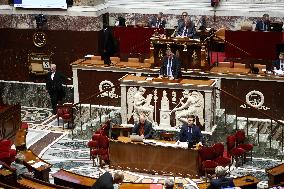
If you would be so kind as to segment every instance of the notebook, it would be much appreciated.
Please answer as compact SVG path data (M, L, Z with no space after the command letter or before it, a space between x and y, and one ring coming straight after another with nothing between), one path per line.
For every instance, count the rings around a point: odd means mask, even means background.
M130 135L130 138L131 142L143 142L144 136L134 135Z

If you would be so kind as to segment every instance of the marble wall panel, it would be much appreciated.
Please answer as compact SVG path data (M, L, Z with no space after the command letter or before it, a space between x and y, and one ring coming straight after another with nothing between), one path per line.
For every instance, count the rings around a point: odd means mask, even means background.
M235 16L218 16L218 11L215 16L213 15L207 15L207 23L208 27L212 27L217 29L220 28L224 27L228 29L235 30L240 30L241 26L250 25L254 26L258 19L260 19L259 17L255 17ZM136 25L139 23L147 22L155 15L151 14L147 14L127 13L110 13L109 15L110 25L114 25L115 22L119 16L126 18L126 24L131 25ZM165 18L167 22L166 27L170 28L174 28L174 26L177 26L177 22L180 17L180 15L167 14L164 14L164 18ZM197 26L199 25L199 21L202 15L190 15L192 21L193 20ZM270 17L271 22L277 21L284 22L284 18L278 17Z
M47 19L47 25L44 29L53 30L61 30L82 31L98 31L102 29L102 16L92 16L94 17L86 16L79 16L59 15L44 15ZM35 29L36 27L35 14L11 14L13 15L5 14L1 14L0 17L0 28L7 28L28 29Z
M0 92L3 102L6 104L15 104L20 103L21 106L35 107L46 108L51 108L51 104L49 95L48 94L45 89L45 84L26 83L22 82L6 82L0 81L1 93ZM66 96L64 102L73 102L73 88L68 86L66 89Z

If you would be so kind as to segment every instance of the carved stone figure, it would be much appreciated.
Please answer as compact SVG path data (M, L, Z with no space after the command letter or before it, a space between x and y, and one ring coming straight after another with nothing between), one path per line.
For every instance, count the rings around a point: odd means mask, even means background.
M169 106L169 100L167 96L167 93L164 89L162 98L161 102L160 117L160 127L171 127L170 122L170 116L169 111L170 113Z
M141 87L139 87L139 89L134 95L134 108L133 117L135 122L139 120L139 116L142 114L144 114L147 119L151 122L153 122L153 116L154 108L151 104L152 99L153 95L151 94L147 95L146 99L144 96L143 96L146 90L145 88Z
M203 95L199 92L195 91L189 92L188 90L184 90L186 91L183 91L183 97L181 98L179 103L178 106L173 109L172 112L176 112L176 125L180 125L187 122L187 116L190 115L194 115L199 117L201 124L205 123L204 122L203 112L204 110L204 100ZM179 105L180 103L180 107Z

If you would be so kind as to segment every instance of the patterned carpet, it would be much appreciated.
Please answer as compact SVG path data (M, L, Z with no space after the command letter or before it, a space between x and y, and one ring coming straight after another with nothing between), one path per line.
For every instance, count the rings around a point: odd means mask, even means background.
M61 120L58 127L57 118L51 113L51 109L47 109L22 107L22 120L29 123L29 128L27 138L27 147L31 148L37 155L52 164L51 174L56 172L61 168L75 172L84 175L96 178L106 171L114 172L117 170L109 169L106 165L103 169L93 165L92 161L89 158L89 150L87 146L88 140L76 138L77 139L72 139L71 130L65 129L63 130L62 126L63 124ZM267 177L265 171L266 168L274 166L282 162L268 159L253 158L253 161L249 161L243 166L237 168L233 165L231 168L231 176L234 177L249 174L253 175L263 181L259 185L267 186ZM125 174L125 181L140 183L163 183L166 178L165 176L144 174L135 172L123 171ZM188 178L175 178L177 182L181 182L185 184L194 184L203 181L204 178L192 180ZM53 183L53 177L49 178ZM87 130L86 132L92 132Z

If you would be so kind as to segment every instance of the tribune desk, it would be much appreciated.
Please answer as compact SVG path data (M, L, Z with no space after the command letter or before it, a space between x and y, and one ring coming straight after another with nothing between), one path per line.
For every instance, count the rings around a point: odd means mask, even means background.
M130 138L124 137L118 137L118 140L111 140L109 150L110 148L110 166L115 168L119 168L128 170L152 173L165 174L181 175L189 177L195 177L199 174L198 159L198 150L192 149L186 149L178 147L165 146L151 145L153 144L135 143L130 141ZM175 143L174 141L170 142L163 141L166 143Z

